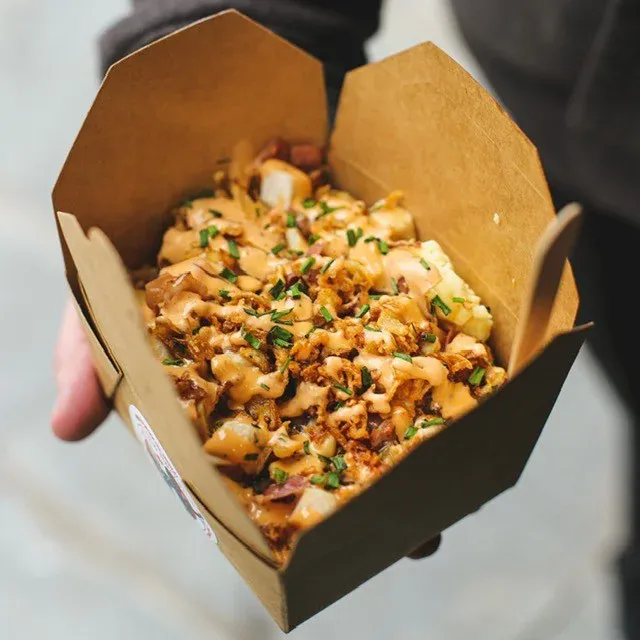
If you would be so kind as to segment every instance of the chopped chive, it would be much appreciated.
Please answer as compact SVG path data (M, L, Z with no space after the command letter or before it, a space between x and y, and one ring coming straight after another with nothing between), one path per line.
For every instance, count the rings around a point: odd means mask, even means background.
M424 258L420 258L419 263L428 271L432 270L430 266Z
M395 295L398 295L399 293L398 285L396 280L393 278L391 278L391 283L392 289Z
M322 274L326 273L331 266L335 261L335 259L331 259L322 269L321 272Z
M350 247L354 247L357 242L356 232L352 229L348 229L346 234L347 236L348 243Z
M284 484L288 477L288 473L282 469L275 467L273 471L273 477L275 482L279 484Z
M221 218L223 215L220 211L213 209L208 209L208 211L213 217L217 218Z
M372 386L373 382L372 376L370 371L365 365L361 369L361 388L359 389L359 393L362 394L368 390Z
M421 336L425 342L434 343L436 342L437 338L436 334L430 333L425 333Z
M307 240L310 246L311 245L312 245L320 239L320 235L318 234L313 234L309 236Z
M306 455L310 455L310 442L309 440L305 440L303 444L303 449Z
M268 335L269 339L274 345L287 348L293 346L291 340L293 338L293 334L289 331L280 326L274 326L269 330Z
M276 311L270 312L272 321L275 322L288 315L293 311L293 308L289 308L281 311Z
M366 325L364 328L369 331L376 332L381 332L383 331L379 329L374 327L371 325Z
M332 407L332 411L336 411L345 406L345 401L339 401L335 403L336 404Z
M319 204L321 209L321 213L317 216L317 220L323 217L336 211L343 207L331 207L325 202L320 200Z
M323 306L319 309L321 314L327 322L330 322L334 320L334 318L332 315L325 306Z
M377 238L373 236L369 236L363 241L366 243L368 243L373 242L377 240Z
M292 343L288 341L279 338L275 338L273 341L275 346L278 346L284 348L288 348L292 347Z
M232 299L228 290L219 290L218 292L221 297L225 300L227 300Z
M342 455L337 455L333 457L332 456L331 461L334 468L337 473L341 473L347 469L347 465Z
M292 228L296 227L296 221L295 214L291 212L290 212L288 213L287 214L286 223L287 227Z
M340 487L340 483L339 474L334 472L332 472L327 475L326 488L331 489L337 489Z
M235 273L226 267L220 272L220 276L228 281L232 283L234 283L237 281L238 277Z
M257 460L259 454L257 453L250 453L244 455L244 460L249 461L253 461Z
M286 245L282 243L280 243L271 248L271 253L274 255L278 255L284 248L285 250Z
M184 363L182 359L174 358L167 358L163 359L162 364L166 366L182 366Z
M335 388L352 397L353 393L348 387L338 383L334 383L333 386Z
M428 420L422 421L421 426L421 428L427 428L431 426L444 424L444 419L441 417L437 417Z
M389 245L385 241L381 239L377 239L377 242L378 248L381 254L384 255L388 254L389 250Z
M318 454L318 458L326 465L331 465L331 459L325 456Z
M249 308L243 308L244 312L248 315L255 317L260 317L262 314L258 312L253 309Z
M417 432L419 430L415 427L411 425L406 431L404 435L404 440L408 440L414 436Z
M325 476L323 475L313 474L315 475L310 476L309 480L312 484L316 485L323 484L325 481Z
M249 332L240 333L242 337L253 349L259 350L262 346L262 342L254 336Z
M270 391L270 387L267 385L261 382L259 386L265 390Z
M308 257L301 266L300 269L301 274L306 274L313 265L315 264L316 260L314 257Z
M464 304L466 301L466 299L462 297L453 297L452 300L457 303Z
M300 250L298 250L290 249L290 253L294 255L299 257L299 256L303 255L304 251Z
M302 296L302 292L300 289L300 282L296 282L295 284L290 287L287 291L288 294L294 299L298 299Z
M394 353L392 355L396 358L398 358L406 361L410 363L414 362L413 361L412 357L410 355L400 352L393 352Z
M439 295L436 295L432 300L432 305L436 306L436 307L440 308L444 315L448 315L452 312L449 306L441 299Z
M219 232L218 228L214 225L213 225L199 231L199 244L201 248L205 248L208 245L209 239L215 238Z
M284 362L282 366L280 367L279 372L279 373L283 374L288 368L288 367L292 360L293 359L289 356Z
M356 240L361 239L364 233L364 232L362 228L358 227L356 230Z
M312 198L306 198L306 199L302 201L302 206L306 209L314 207L316 205L316 201Z
M475 386L480 385L485 375L486 371L485 369L480 367L476 366L473 371L468 380L469 384Z
M358 312L355 317L358 319L362 318L370 309L370 305L368 304L364 304Z
M309 338L317 329L317 327L313 326L312 326L310 330L306 333L304 337L307 338Z
M269 292L272 297L277 299L280 295L280 294L284 292L285 288L285 283L283 280L279 279L272 288L271 288Z

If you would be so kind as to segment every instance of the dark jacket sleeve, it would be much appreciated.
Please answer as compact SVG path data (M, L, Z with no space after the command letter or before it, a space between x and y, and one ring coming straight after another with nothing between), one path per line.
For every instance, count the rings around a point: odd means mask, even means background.
M115 25L104 34L100 41L102 68L104 73L110 65L124 56L153 41L195 21L226 9L235 8L315 56L324 63L329 102L333 111L345 73L349 70L367 63L364 48L365 41L378 29L381 0L141 0L134 0L131 14Z

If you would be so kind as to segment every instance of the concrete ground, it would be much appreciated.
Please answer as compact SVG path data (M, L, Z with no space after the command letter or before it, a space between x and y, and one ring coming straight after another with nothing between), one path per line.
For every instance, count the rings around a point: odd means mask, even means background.
M237 574L185 514L136 445L113 418L88 442L71 446L55 442L48 430L48 414L55 395L50 360L65 289L49 203L50 187L96 88L95 36L102 28L126 10L125 0L0 0L0 274L0 334L4 337L0 367L0 636L3 640L60 639L267 639L283 637ZM446 640L615 640L617 636L615 586L612 566L624 535L623 491L626 417L586 351L582 351L521 482L516 488L448 531L439 554L423 562L402 561L290 634L291 639L310 640L339 635L355 639L388 638ZM384 27L370 47L375 58L431 38L477 75L477 71L455 33L443 0L396 0L389 3Z

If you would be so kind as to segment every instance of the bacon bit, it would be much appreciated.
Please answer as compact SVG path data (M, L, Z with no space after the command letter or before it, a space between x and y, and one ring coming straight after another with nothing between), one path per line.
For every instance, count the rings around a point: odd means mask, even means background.
M309 170L321 168L323 157L323 153L322 149L315 145L309 144L300 144L291 146L291 163L295 166L304 170Z
M311 235L312 232L310 220L304 216L299 216L296 223L298 228L303 235L307 238Z
M443 351L446 348L455 337L458 333L458 331L455 327L451 327L448 331L446 335L443 347Z
M299 475L290 476L283 484L271 484L265 491L263 495L265 499L272 501L280 500L294 496L299 496L309 484L309 482L305 476Z
M276 158L285 161L289 161L291 150L290 144L282 138L277 137L272 139L267 143L256 157L255 161L258 165L269 159Z
M401 293L405 294L409 293L409 288L405 277L404 276L400 276L397 281L397 286L399 293Z
M187 374L185 374L175 380L175 385L179 395L184 400L192 399L196 401L202 400L208 397L208 392L198 385L194 379Z
M374 450L378 451L386 444L393 441L395 437L395 429L391 420L384 420L380 425L372 429L370 434L371 440L371 445Z
M310 255L321 255L325 247L325 243L321 241L317 241L309 248L308 253Z

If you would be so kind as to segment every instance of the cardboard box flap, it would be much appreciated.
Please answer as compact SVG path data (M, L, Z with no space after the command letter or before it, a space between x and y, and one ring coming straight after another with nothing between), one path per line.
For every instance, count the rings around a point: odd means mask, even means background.
M84 230L97 226L107 234L130 269L154 262L161 236L169 221L164 215L171 207L211 184L211 177L241 138L258 148L276 133L288 139L325 144L327 133L326 100L322 66L318 61L234 10L193 24L144 48L114 65L108 72L65 163L53 193L54 210L74 212ZM73 265L65 254L68 275L75 290Z
M285 572L288 584L289 610L300 618L288 620L293 627L402 557L459 519L460 514L471 513L517 481L546 421L586 335L587 326L572 332L556 336L544 351L516 377L480 407L417 448L367 490L349 502L347 506L301 536ZM341 580L335 580L335 567L340 567ZM504 422L505 414L512 416L513 422Z
M100 229L92 228L86 237L74 215L60 212L57 217L90 303L97 317L102 318L101 331L135 396L139 398L141 411L179 473L212 513L255 551L272 562L274 558L264 538L248 516L240 502L227 488L221 476L207 458L195 430L177 401L174 385L154 356L147 341L141 314L126 269L110 241Z
M370 203L396 189L405 191L407 208L414 214L421 239L437 239L453 261L457 271L491 308L495 319L493 344L500 362L508 362L520 306L532 264L534 248L547 223L554 217L554 210L536 149L509 117L473 78L435 45L427 43L349 73L344 84L330 146L330 159L336 181ZM573 328L579 299L568 264L563 276L550 325L549 336Z

